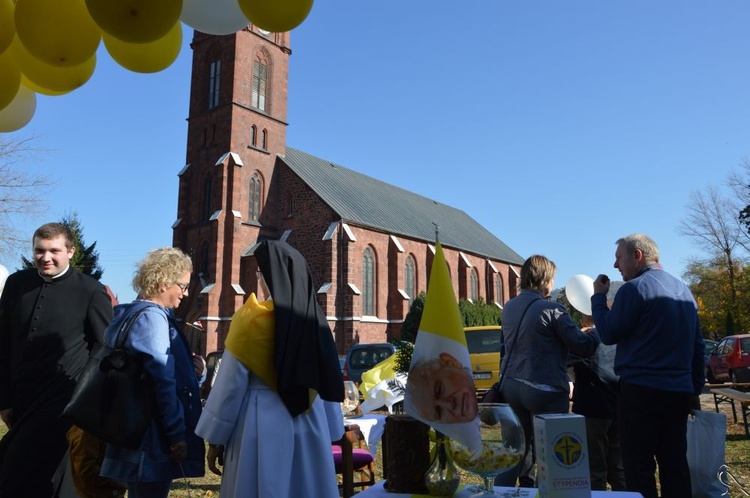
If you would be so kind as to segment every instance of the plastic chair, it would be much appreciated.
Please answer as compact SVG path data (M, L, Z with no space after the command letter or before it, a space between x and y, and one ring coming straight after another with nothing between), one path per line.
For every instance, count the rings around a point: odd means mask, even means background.
M368 449L362 449L363 436L358 425L348 425L343 438L332 445L332 453L337 474L342 474L342 479L339 488L342 492L344 498L353 496L355 486L364 489L375 484L374 460Z

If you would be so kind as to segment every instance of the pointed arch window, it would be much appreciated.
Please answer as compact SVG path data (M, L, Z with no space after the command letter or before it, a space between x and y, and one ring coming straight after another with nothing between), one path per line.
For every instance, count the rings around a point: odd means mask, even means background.
M250 142L251 146L256 147L257 145L257 134L258 130L256 125L252 125L251 130Z
M362 315L372 316L376 316L375 309L376 303L375 299L376 285L376 281L375 272L376 268L375 255L372 248L368 247L363 251L362 266L362 273L363 277L362 284Z
M262 58L258 57L255 61L253 67L252 101L252 107L262 111L266 111L266 102L268 75L268 64Z
M408 255L405 262L405 271L404 275L405 279L405 291L409 298L409 307L416 297L416 265L414 259L411 255Z
M503 284L501 276L497 273L495 276L494 288L495 286L495 302L501 305L503 304Z
M470 292L469 296L471 300L476 302L479 297L479 282L478 273L476 268L472 268L470 275Z
M211 175L207 174L204 179L203 188L203 197L202 214L202 218L206 220L209 219L213 212L212 207L212 193L213 183Z
M218 106L220 85L221 64L221 60L216 60L210 63L209 78L208 108L212 109Z
M260 212L261 204L262 182L258 172L254 172L250 180L249 189L248 219L252 221L258 221Z
M268 133L266 129L263 129L261 135L261 147L263 150L267 150Z
M209 245L208 241L203 241L199 253L199 272L203 278L207 280L209 276Z
M294 216L294 200L292 195L288 195L287 200L287 217L290 218Z

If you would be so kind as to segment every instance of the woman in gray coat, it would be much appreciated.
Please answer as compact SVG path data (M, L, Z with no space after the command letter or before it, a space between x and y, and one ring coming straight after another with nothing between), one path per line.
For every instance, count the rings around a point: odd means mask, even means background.
M534 255L525 260L521 270L520 294L507 302L503 312L502 323L505 346L505 353L503 369L502 394L517 414L523 427L526 441L526 455L520 466L519 485L525 487L535 487L533 468L535 461L533 445L533 417L542 413L569 413L569 383L567 375L567 359L570 352L582 357L592 356L600 342L597 332L584 333L577 326L561 304L547 300L554 287L556 265L544 256Z

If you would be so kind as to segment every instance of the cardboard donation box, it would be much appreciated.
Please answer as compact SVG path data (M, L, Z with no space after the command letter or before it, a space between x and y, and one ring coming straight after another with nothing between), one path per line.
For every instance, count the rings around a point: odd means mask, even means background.
M585 420L584 416L573 414L541 414L534 417L534 441L537 460L537 479L540 498L590 498L591 491Z

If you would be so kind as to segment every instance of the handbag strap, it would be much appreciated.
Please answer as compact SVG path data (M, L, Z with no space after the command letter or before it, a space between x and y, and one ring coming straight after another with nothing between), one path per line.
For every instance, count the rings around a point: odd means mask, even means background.
M511 354L514 348L510 348L504 358L502 371L500 373L500 378L497 384L497 390L500 390L504 377L505 372L511 356ZM532 304L542 298L538 298L531 301L524 310L519 321L519 332L520 334L520 329L527 311L528 311Z
M133 306L134 310L130 317L129 316L118 333L118 336L115 347L117 349L122 349L128 336L131 327L137 319L145 310L153 305L143 302L143 304L138 303Z

